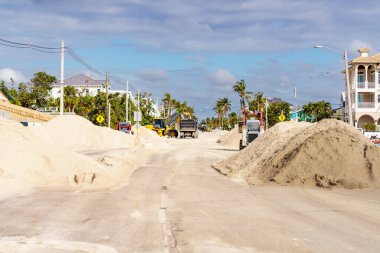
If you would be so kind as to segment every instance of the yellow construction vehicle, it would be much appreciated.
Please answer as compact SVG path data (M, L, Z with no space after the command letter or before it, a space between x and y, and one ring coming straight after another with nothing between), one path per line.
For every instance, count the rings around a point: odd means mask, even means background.
M154 121L152 125L147 125L143 126L145 127L156 132L160 136L178 137L178 133L177 130L173 129L172 128L173 123L177 120L176 119L172 120L169 120L169 124L166 124L166 120L162 118L154 118Z

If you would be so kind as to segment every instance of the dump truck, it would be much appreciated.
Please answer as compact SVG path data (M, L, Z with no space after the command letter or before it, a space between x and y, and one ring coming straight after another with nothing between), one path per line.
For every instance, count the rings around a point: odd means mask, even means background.
M191 137L194 138L198 138L198 124L196 120L192 119L181 119L179 123L179 128L178 130L180 139L181 138Z

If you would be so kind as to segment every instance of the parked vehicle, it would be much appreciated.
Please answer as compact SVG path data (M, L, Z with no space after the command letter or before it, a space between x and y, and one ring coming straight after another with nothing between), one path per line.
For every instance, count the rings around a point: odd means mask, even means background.
M134 134L134 132L132 130L132 125L130 121L126 121L128 122L118 122L116 125L116 130L124 132L130 134Z
M239 150L240 148L240 150L244 148L250 143L256 139L260 134L260 120L251 119L247 119L245 125L243 124L241 125L241 129L239 126L239 132L242 133L242 138L240 141Z
M198 124L196 120L192 119L181 119L179 123L179 134L180 138L192 137L193 138L198 138Z

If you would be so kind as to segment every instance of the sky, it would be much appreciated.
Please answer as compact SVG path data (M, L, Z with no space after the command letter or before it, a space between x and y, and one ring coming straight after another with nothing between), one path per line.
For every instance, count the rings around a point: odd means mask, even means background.
M255 0L249 1L231 0L164 0L160 1L132 0L0 0L0 14L1 18L0 39L58 48L62 40L85 61L101 73L108 72L122 81L128 80L134 94L138 89L151 93L153 98L162 98L167 91L175 98L193 106L199 118L216 115L212 110L217 98L228 97L232 102L232 111L238 111L239 99L232 87L236 81L244 79L247 84L247 90L253 92L264 92L265 97L279 97L288 102L299 105L324 100L332 103L334 108L339 107L341 93L344 88L344 75L340 72L344 69L343 50L348 50L349 60L357 57L359 47L368 47L374 55L379 50L378 15L380 11L380 1L372 0L311 0ZM11 77L19 83L30 80L35 72L44 71L60 79L60 55L21 48L11 48L0 45L0 79L8 82ZM95 78L102 78L74 60L69 54L65 55L65 78L82 73ZM111 80L111 89L125 89L125 85ZM314 44L324 45L343 53L339 54L325 48L313 49ZM294 99L293 88L297 86L297 100Z

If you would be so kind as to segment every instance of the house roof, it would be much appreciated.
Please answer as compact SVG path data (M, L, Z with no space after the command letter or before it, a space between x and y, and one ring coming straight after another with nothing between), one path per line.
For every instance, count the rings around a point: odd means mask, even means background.
M290 105L293 105L287 102L282 100L281 98L274 97L272 98L268 98L268 102L273 103L286 103Z
M375 57L371 56L363 57L365 56L360 56L356 58L351 61L350 63L380 63L380 59L376 59Z
M79 74L64 80L64 81L65 86L85 86L89 87L94 86L100 86L98 85L104 86L106 85L106 81L104 80L95 80L83 74ZM53 85L60 85L60 80L56 80L58 81L52 84Z

